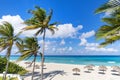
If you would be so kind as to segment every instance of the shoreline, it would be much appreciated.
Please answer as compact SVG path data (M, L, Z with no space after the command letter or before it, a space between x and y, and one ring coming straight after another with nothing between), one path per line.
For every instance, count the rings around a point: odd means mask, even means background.
M46 62L44 63L53 64L62 64L67 65L65 64L70 65L83 65L81 66L90 65L88 64L77 64L67 63L63 63L51 62ZM112 67L113 66L120 66L120 65L118 65L114 64L116 62L112 61L107 62L113 64ZM27 61L23 60L22 62L31 62L33 61L25 60ZM9 60L12 62L18 62L15 60ZM110 67L111 65L107 65L101 64L102 65ZM36 63L42 63L37 61L36 61ZM100 66L101 65L97 65L93 64L96 66ZM20 62L22 61L17 61Z

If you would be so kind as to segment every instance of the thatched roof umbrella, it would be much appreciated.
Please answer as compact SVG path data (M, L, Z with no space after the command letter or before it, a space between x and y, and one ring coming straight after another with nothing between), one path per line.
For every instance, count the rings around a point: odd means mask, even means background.
M119 66L114 66L110 67L114 70L111 71L118 71L120 68Z
M96 67L94 66L96 65L92 64L87 65L89 66Z
M93 66L89 65L87 65L83 68L87 68L90 73L90 70L93 70Z
M40 69L40 66L39 65L35 65L36 70L37 69Z
M117 71L119 74L120 76L120 68L118 68Z
M74 74L79 74L76 72L80 72L80 69L78 68L73 68L72 71L76 73Z
M28 65L32 63L30 62L25 62L27 68L27 63Z
M102 65L100 67L99 65L99 70L102 71L103 71L103 74L105 70L106 72L107 68L107 67Z

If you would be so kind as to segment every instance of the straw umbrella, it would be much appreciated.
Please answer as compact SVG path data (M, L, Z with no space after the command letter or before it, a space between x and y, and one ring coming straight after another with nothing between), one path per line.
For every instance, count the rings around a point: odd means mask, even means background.
M31 62L25 62L26 66L27 69L27 65L31 64Z
M92 64L87 65L89 66L96 67L94 66L96 65Z
M106 72L107 68L107 67L102 65L100 67L99 65L99 70L102 71L103 71L103 74L105 70Z
M118 71L120 68L119 66L112 66L111 69L112 67L112 71Z
M93 66L89 65L87 65L83 68L87 68L90 73L90 70L93 70Z
M120 76L120 68L117 68L117 72L119 73Z
M36 70L37 69L40 69L40 66L39 65L35 65Z
M78 68L73 68L72 71L76 73L74 74L78 74L79 71L80 73L80 69Z

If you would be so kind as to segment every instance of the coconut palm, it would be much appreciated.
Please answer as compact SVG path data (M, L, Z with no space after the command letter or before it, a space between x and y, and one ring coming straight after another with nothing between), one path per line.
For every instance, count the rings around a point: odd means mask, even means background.
M11 53L12 48L15 41L19 39L18 36L19 35L14 35L14 31L13 27L10 23L6 22L3 22L2 26L1 24L0 27L0 51L7 50L6 55L7 62L6 67L5 74L3 78L3 80L6 80L6 76L8 69L9 64L9 60Z
M28 59L33 56L34 56L34 58L32 62L33 62L33 67L32 76L31 80L33 80L34 73L35 67L36 58L38 53L41 53L39 51L40 47L38 43L38 42L37 38L31 37L26 37L24 41L23 39L23 42L16 42L17 48L18 46L19 51L22 55L18 58L18 61L25 60L23 59Z
M116 14L115 16L107 17L102 19L105 23L106 21L106 25L101 26L100 28L96 33L96 38L99 39L105 39L105 41L99 45L101 46L99 47L103 47L114 42L118 40L120 40L120 19L119 16L118 18Z
M35 10L31 10L29 11L33 16L33 17L25 21L25 24L29 25L27 26L22 30L30 30L37 29L36 33L35 34L36 37L38 34L43 34L43 47L42 45L43 48L41 62L41 80L43 80L43 71L44 57L45 43L46 30L48 30L52 32L53 35L55 32L55 28L57 31L57 29L54 25L58 24L56 23L58 22L50 23L52 17L53 11L52 9L49 14L48 16L46 12L44 9L43 9L37 6L35 7L36 9Z
M109 1L102 5L98 8L96 9L95 13L110 12L114 12L119 9L120 9L120 0L109 0Z

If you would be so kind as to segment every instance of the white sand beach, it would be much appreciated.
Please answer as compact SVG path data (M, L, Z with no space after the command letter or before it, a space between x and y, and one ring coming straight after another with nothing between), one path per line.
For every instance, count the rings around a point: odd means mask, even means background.
M84 68L85 65L79 65L65 64L49 63L45 63L44 70L44 80L120 80L120 75L119 77L118 72L114 72L110 71L113 69L109 66L106 67L108 68L106 72L105 70L105 74L101 73L101 71L99 71L98 66L95 66L93 71L89 72L87 71L89 70L85 69ZM26 68L27 65L26 65L24 61L20 61L22 62L17 62L18 65L19 63L19 65L24 67L25 68L30 71L29 74L24 77L24 80L30 80L31 76L32 67L30 67ZM75 75L72 73L76 73L71 70L74 68L79 68L80 70L79 74L81 75ZM39 76L36 75L39 75L40 69L36 69L35 71L35 75L34 80L37 80ZM36 63L39 65L40 65L40 63Z

